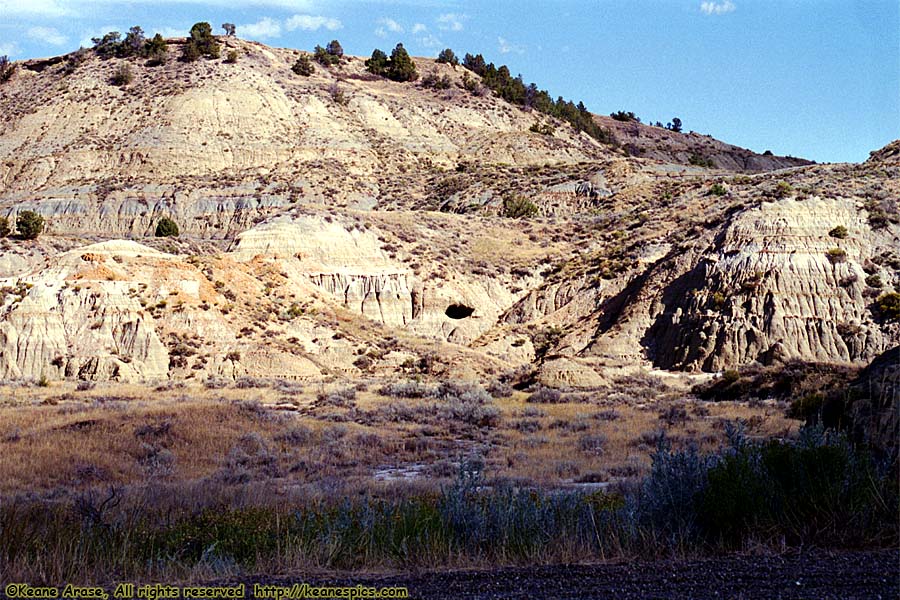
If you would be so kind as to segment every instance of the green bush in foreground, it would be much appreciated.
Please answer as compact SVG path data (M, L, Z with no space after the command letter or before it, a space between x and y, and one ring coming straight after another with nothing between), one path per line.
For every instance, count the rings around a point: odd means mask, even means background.
M900 293L895 292L891 292L882 295L876 300L875 305L876 309L881 316L887 320L892 321L896 321L900 320Z
M517 195L513 195L503 198L502 212L503 216L510 218L530 218L538 215L539 209L531 200L526 197Z
M28 240L35 239L43 232L45 224L44 217L33 211L27 210L19 213L16 222L16 229L21 237Z
M158 223L155 232L155 237L162 237L179 236L179 229L177 224L172 220L166 217L162 217Z
M842 225L838 225L832 229L828 232L829 236L838 239L845 239L849 233L846 227Z
M307 77L311 75L314 71L314 68L307 54L301 54L293 65L292 70L295 74Z

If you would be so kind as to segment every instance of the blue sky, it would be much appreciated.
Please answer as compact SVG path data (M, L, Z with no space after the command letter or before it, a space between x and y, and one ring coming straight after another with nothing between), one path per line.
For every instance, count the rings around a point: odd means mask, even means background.
M866 160L868 152L900 137L900 3L896 0L611 0L577 1L333 0L130 0L0 0L0 53L15 59L62 54L109 30L125 31L135 23L151 34L184 35L195 21L236 23L238 36L277 46L309 49L337 37L348 54L369 55L375 46L387 51L400 41L416 56L434 56L441 48L451 47L460 55L479 52L552 93L583 102L595 113L632 110L646 122L681 117L684 127L761 152L765 150L828 162Z

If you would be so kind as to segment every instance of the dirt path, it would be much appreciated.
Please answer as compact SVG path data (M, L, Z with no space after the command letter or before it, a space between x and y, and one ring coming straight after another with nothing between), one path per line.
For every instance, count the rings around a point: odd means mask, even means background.
M492 600L497 599L560 599L573 600L604 598L617 599L753 599L895 599L900 597L900 553L896 550L874 551L814 552L782 556L740 556L684 561L664 561L501 569L488 571L460 571L421 573L403 576L321 579L267 580L266 583L285 584L305 581L311 584L327 585L406 586L414 599ZM253 597L251 585L247 597Z

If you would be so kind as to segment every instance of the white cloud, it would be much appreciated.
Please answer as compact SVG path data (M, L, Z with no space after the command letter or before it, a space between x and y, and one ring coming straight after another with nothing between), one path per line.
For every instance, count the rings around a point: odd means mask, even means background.
M55 0L0 0L0 14L7 16L26 16L59 17L70 15L74 13L72 6L73 2L67 2Z
M428 34L428 35L418 38L418 42L422 47L432 49L443 48L444 46L443 42L432 34Z
M447 31L461 31L464 27L463 23L469 16L457 13L446 13L438 16L437 21L439 29Z
M524 53L524 49L520 46L512 43L502 37L498 37L498 51L502 54L507 54L513 52L520 54Z
M427 31L427 26L421 23L415 23L410 31L414 34L416 34L421 33Z
M268 17L264 17L255 23L251 24L238 25L236 30L238 35L243 38L256 39L278 38L281 34L282 30L280 22Z
M730 0L725 0L721 2L709 1L705 1L701 3L700 10L707 15L719 15L731 12L736 9L736 5Z
M107 25L93 30L82 33L82 38L79 44L82 47L89 48L93 46L92 38L101 38L109 32L119 32L124 35L127 30L122 28L117 25ZM183 36L187 35L186 31L177 35Z
M289 32L298 29L309 31L315 31L323 28L332 31L342 28L342 22L333 18L329 18L321 16L305 15L298 14L291 17L285 22L285 27Z
M147 28L146 33L147 37L152 37L158 32L163 38L184 37L189 36L190 26L184 27L177 27L167 26L165 27Z
M18 16L55 18L68 16L89 14L97 9L98 5L110 5L116 8L121 8L122 0L0 0L0 16ZM128 4L177 5L197 5L219 7L225 7L230 9L253 8L273 8L303 12L312 12L318 0L154 0L131 0Z
M404 33L404 27L396 21L392 19L388 18L380 18L377 22L388 31L395 33Z
M18 55L19 51L18 45L14 42L10 43L0 43L0 56L7 56L12 57Z
M44 42L56 46L62 46L66 44L68 40L66 36L60 33L57 29L50 27L35 26L27 30L26 34L29 38L40 42Z

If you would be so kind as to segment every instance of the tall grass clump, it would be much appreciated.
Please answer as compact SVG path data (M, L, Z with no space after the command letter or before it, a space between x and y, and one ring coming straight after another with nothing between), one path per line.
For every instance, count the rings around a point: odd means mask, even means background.
M700 455L694 447L673 451L665 438L660 438L650 473L639 493L632 498L637 529L644 540L649 540L661 550L674 553L708 549L739 549L750 544L818 545L828 547L894 544L898 543L896 465L876 461L867 449L852 446L843 434L808 427L794 440L748 440L740 428L728 427L729 445L714 454Z

